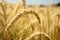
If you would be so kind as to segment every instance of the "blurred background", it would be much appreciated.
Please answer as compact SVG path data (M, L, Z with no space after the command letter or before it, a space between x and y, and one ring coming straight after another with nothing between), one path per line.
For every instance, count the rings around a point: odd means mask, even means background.
M40 5L48 5L60 3L60 0L26 0L26 4L29 5L37 5L35 4ZM17 0L5 0L8 2L13 3L17 3ZM19 1L22 3L22 0Z

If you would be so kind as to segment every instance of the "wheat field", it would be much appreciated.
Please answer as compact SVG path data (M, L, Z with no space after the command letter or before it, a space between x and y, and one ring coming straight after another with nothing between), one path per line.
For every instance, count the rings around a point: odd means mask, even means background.
M50 6L52 5L44 7L36 6L31 6L33 7L26 6L25 8L25 5L21 5L19 2L16 4L8 3L4 2L0 2L0 40L60 40L60 7L54 6Z

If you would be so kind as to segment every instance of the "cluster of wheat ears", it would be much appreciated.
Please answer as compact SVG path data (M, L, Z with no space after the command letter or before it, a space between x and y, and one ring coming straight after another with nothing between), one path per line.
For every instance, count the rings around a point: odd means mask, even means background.
M53 27L50 27L52 24L51 25L50 14L49 14L49 10L50 8L47 8L47 12L46 13L47 13L47 15L46 14L44 14L45 12L42 11L39 11L40 12L40 16L38 12L35 11L35 10L28 10L25 8L25 4L24 4L24 9L22 11L18 12L20 10L19 8L20 7L20 2L18 1L17 5L15 5L15 7L12 7L12 5L10 5L10 7L11 9L8 8L9 5L8 5L8 3L5 2L2 2L0 3L0 8L1 10L0 11L2 11L0 12L0 40L60 40L59 37L60 37L60 27L59 27L59 21L60 19L59 18L60 18L60 16L59 13L57 13L54 15L58 18L56 18L57 19L56 25L54 25L54 23L53 23ZM46 16L47 19L44 19L44 17L43 16ZM44 21L46 21L44 25ZM43 13L42 15L41 13ZM42 19L44 19L43 21ZM52 19L52 20L54 20ZM8 8L8 9L7 8ZM52 14L53 15L53 14ZM18 27L19 26L19 27Z

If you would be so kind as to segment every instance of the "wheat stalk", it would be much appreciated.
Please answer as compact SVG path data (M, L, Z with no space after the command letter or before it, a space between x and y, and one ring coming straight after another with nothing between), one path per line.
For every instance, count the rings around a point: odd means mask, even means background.
M60 35L59 37L60 33L60 27L59 23L60 19L60 14L58 14L56 15L58 19L57 23L58 23L56 27L55 28L54 33L55 31L54 35L55 33L55 40L59 40L60 38L59 39ZM57 30L57 31L56 32L56 30Z
M58 20L58 26L60 26L59 24L60 18L60 14L57 14Z
M4 25L5 26L3 21L1 19L0 21L0 25L1 27L0 32L4 29Z
M7 20L5 9L6 11L5 4L6 3L0 3L0 4L2 8L3 14L6 22L6 18ZM3 4L4 4L4 5L3 6Z
M26 6L26 0L22 0L23 4L23 7L25 10Z
M18 0L18 2L16 6L12 12L10 13L15 14L17 12L20 4L20 0Z
M1 12L0 14L2 18L2 20L0 20L3 24L3 28L4 27L6 26L6 18L7 20L5 9L6 11L5 4L3 1L1 4L0 2L1 9L2 7L3 15ZM5 28L1 29L3 30Z

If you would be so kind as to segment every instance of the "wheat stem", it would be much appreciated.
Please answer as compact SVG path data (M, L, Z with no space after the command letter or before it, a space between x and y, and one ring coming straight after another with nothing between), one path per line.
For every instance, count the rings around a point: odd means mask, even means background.
M6 7L2 4L4 3L0 3L0 4L2 8L5 20L6 22L6 18L7 19L5 10L7 10L3 7Z

